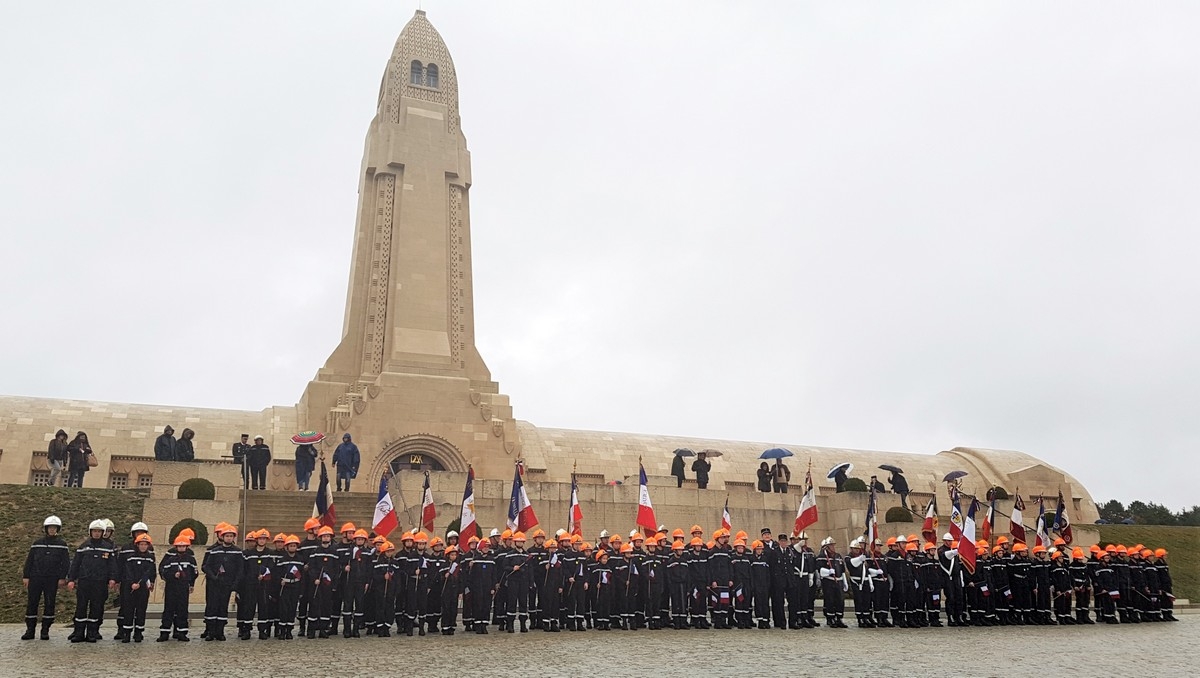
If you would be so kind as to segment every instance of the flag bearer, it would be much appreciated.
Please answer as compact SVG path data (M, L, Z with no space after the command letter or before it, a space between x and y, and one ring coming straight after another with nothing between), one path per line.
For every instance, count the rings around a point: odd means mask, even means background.
M295 626L298 604L304 581L304 562L299 552L301 541L297 535L285 535L283 550L273 565L273 585L278 586L276 611L278 631L275 636L285 641L293 639L293 630Z
M318 529L319 546L308 559L306 577L313 582L314 592L310 605L306 637L310 639L317 637L328 638L330 634L331 617L333 613L334 586L342 572L342 567L337 548L333 543L333 529L327 525Z
M455 634L459 603L459 595L464 580L462 567L458 560L458 546L448 546L444 553L445 558L442 562L440 575L441 579L441 633L450 637Z

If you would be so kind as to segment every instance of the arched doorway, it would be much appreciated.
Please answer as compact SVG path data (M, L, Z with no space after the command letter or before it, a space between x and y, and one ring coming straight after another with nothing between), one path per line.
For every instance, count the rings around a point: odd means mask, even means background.
M459 450L447 440L429 434L419 434L404 437L386 444L382 453L377 458L370 474L376 487L384 473L397 476L407 473L416 473L444 471L465 472L467 468L466 460Z

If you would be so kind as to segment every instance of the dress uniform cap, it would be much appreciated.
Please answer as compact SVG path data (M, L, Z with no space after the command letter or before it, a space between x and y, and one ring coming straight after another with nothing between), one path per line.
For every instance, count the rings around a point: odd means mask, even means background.
M765 527L760 530L760 535L767 534L771 534L772 530L768 527Z

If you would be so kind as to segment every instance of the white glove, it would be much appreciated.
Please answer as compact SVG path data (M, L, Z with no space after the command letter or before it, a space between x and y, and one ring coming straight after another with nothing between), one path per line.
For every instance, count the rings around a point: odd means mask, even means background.
M945 552L946 558L954 558L958 556L958 549L950 549Z
M848 590L848 586L847 582L843 581L843 584L842 589L843 587L843 592L847 592Z
M820 568L820 575L823 577L832 577L836 570L830 568Z
M868 568L868 574L873 577L877 577L883 574L883 571L880 569L872 568Z
M814 585L815 578L815 574L810 573L808 576L808 582L810 587Z

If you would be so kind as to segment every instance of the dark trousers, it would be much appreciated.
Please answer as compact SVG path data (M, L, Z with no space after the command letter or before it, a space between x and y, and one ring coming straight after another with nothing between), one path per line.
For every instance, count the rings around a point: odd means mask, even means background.
M331 618L331 614L335 592L332 586L327 582L323 582L314 585L314 594L309 606L307 623L309 631L324 631L328 629Z
M27 602L25 618L27 624L35 624L38 619L39 602L43 609L41 619L47 625L53 622L55 617L56 601L58 586L58 579L51 577L31 577L27 593Z
M243 586L238 590L237 619L239 628L252 626L257 612L261 619L266 609L260 609L261 598L260 593L261 586L256 579L253 584Z
M702 626L707 625L708 597L707 587L702 583L693 583L691 589L690 613L691 617L691 621L693 625L698 624Z
M823 602L824 614L827 620L833 619L840 620L844 614L845 603L843 593L841 581L822 578L821 583L823 598Z
M367 582L348 582L341 591L342 601L342 617L345 630L349 630L363 626L365 614L365 603L367 595Z
M584 615L586 607L586 593L584 589L584 582L577 577L575 583L568 583L565 594L566 612L566 618L568 622L575 620L582 623L584 619Z
M871 620L871 612L872 592L870 586L869 580L865 580L860 584L851 583L851 589L853 596L856 618L860 622Z
M786 588L785 581L772 581L770 590L771 608L773 620L773 624L775 628L787 628L787 616L785 610Z
M145 624L145 617L150 591L144 586L135 591L130 589L128 584L123 584L121 594L121 616L124 624L120 630L127 635L132 631L144 632Z
M210 579L207 583L206 590L206 600L205 619L206 625L211 625L210 633L215 631L216 635L222 635L228 620L228 612L229 600L232 593L232 587L226 584L214 581Z
M266 489L267 466L250 466L250 471L251 489L258 490L262 490Z
M77 633L85 633L90 636L97 636L103 619L104 607L108 594L107 582L103 581L81 580L76 582L77 605L74 619Z
M688 597L689 587L683 583L676 583L668 586L669 591L668 594L670 602L670 612L672 621L678 624L683 624L686 620L688 609Z
M302 627L307 623L308 611L312 598L314 589L314 585L310 577L303 577L299 585L299 592L297 604L296 618L299 619Z
M504 602L504 611L505 619L510 623L519 616L521 620L527 619L529 614L528 603L528 586L522 582L508 581L503 588Z
M289 631L293 628L297 617L298 602L300 593L300 584L298 583L286 584L282 586L278 599L277 608L277 625L282 628Z
M788 483L775 483L773 486L773 493L788 493Z
M441 595L441 627L443 631L448 629L452 630L456 628L456 623L458 614L459 600L458 590L456 586L450 585L445 585L442 590Z
M72 468L68 471L66 487L73 487L78 488L82 486L85 470Z
M188 629L188 614L189 588L187 584L176 584L169 582L165 586L164 605L160 625L160 633L170 633L173 628L177 636L187 635Z
M871 596L871 609L875 616L875 622L886 621L889 610L889 603L890 593L888 580L885 579L881 580L874 580L874 590Z
M768 624L770 620L770 590L769 586L758 586L753 589L753 601L755 621L760 625Z

